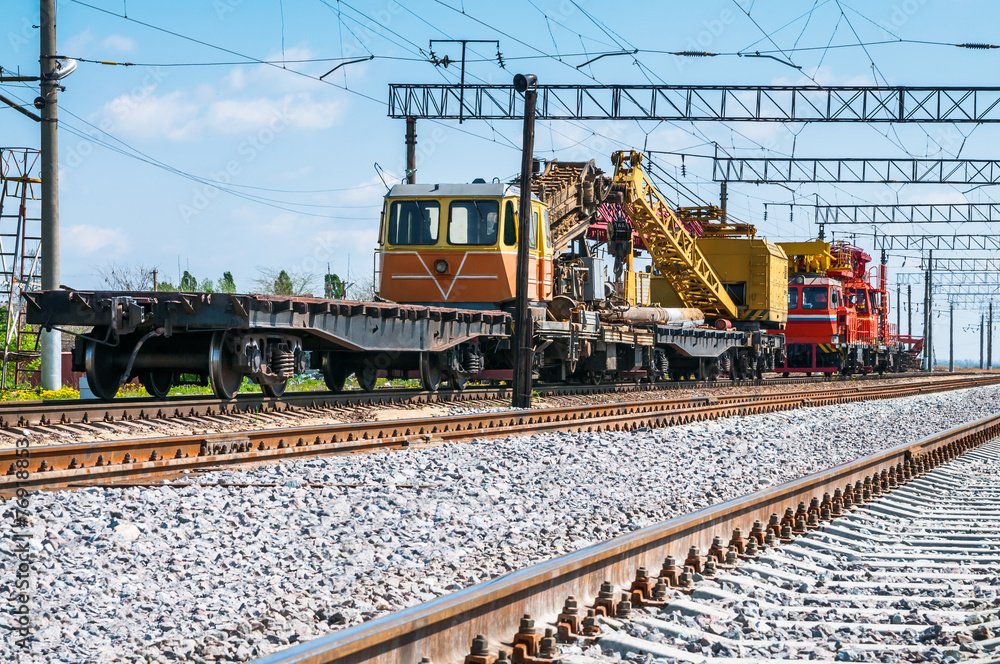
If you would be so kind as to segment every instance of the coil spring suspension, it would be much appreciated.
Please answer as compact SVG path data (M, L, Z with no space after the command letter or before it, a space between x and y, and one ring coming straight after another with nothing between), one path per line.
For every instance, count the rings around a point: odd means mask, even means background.
M669 361L665 354L661 353L657 353L654 358L655 366L656 371L661 374L667 374L669 370Z
M483 368L483 358L480 354L470 350L466 350L464 354L462 365L463 370L465 373L472 374L479 373Z
M290 377L294 375L295 371L295 358L294 351L287 348L285 345L275 347L272 351L270 366L273 373L279 376L286 377Z

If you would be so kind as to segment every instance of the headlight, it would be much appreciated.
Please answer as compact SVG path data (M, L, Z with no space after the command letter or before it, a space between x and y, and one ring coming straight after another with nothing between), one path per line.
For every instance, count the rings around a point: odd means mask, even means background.
M443 274L447 272L449 267L447 261L442 259L438 259L440 260L435 261L434 266L435 271L440 274Z

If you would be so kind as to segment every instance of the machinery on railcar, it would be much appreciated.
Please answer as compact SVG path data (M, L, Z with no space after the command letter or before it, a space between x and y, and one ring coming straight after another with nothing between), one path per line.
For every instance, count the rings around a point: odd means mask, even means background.
M889 295L886 285L886 267L884 257L879 265L869 268L871 257L863 249L845 242L816 241L779 243L789 255L788 316L785 363L776 370L788 375L793 373L854 374L897 372L906 370L909 359L920 349L903 343L894 325L889 322Z
M112 399L122 383L137 377L151 394L162 397L183 376L209 384L219 398L232 399L245 377L259 384L267 396L282 396L289 378L310 366L320 370L330 390L340 391L352 373L363 390L373 390L379 376L418 378L425 389L436 390L446 381L453 389L463 389L469 380L510 379L514 362L511 339L517 247L524 240L529 245L529 285L534 344L533 371L543 381L657 380L675 378L757 377L783 364L787 260L781 248L731 225L672 210L643 171L641 154L623 151L614 154L615 174L609 178L589 163L549 163L534 181L529 237L518 238L518 188L504 183L394 185L385 196L377 249L377 302L354 302L305 297L224 294L58 290L26 294L29 322L46 327L83 326L91 331L77 337L72 369L86 372L90 388L98 398ZM637 271L637 259L648 255L652 265Z

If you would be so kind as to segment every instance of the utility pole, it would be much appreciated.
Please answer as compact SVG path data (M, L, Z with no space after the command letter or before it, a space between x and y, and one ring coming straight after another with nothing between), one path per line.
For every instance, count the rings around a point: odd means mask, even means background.
M950 313L949 346L949 372L954 373L954 304L950 302Z
M985 328L985 322L983 313L981 311L980 320L980 351L979 368L981 371L984 367L984 350Z
M903 333L903 287L896 283L896 334L899 335Z
M40 99L36 101L36 106L40 105L41 125L41 186L42 190L41 215L41 289L46 290L58 290L60 285L58 154L58 137L57 96L59 84L55 76L57 68L55 0L40 0ZM41 383L44 390L59 390L62 385L62 359L61 334L58 330L41 331Z
M993 302L991 301L989 305L989 310L987 332L987 369L992 371L992 361L993 319Z
M907 306L908 318L907 336L912 337L912 285L908 284L907 290L908 302Z
M406 178L408 184L415 184L416 181L415 176L416 167L415 160L416 134L416 118L412 117L406 117L406 132L405 136L406 152L406 168L405 172Z
M529 306L529 248L530 226L532 222L531 205L531 180L533 161L533 148L537 79L535 75L518 75L514 77L514 89L524 94L524 115L518 222L518 243L517 264L515 334L516 342L512 406L519 408L529 408L531 404L533 351L533 326Z

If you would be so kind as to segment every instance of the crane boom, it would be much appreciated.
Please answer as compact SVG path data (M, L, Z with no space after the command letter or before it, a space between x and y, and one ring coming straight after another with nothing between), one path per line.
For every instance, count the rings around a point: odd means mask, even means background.
M697 245L695 239L683 226L641 167L642 155L634 151L616 151L611 158L615 166L614 183L624 190L623 203L636 231L642 239L656 267L660 271L686 307L702 309L710 318L738 318L739 314L737 306L727 292L720 278Z

